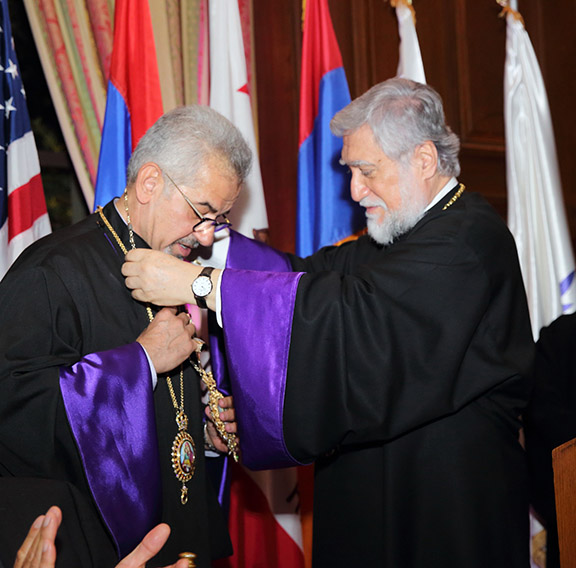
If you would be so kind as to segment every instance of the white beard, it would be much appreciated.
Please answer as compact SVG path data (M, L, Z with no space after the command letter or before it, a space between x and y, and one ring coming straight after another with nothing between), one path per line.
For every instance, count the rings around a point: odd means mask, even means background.
M401 204L399 208L391 212L384 200L376 198L366 198L360 201L361 206L366 207L379 206L386 212L383 219L379 222L380 212L372 215L366 212L368 234L370 235L373 240L382 245L386 245L391 243L396 238L410 230L423 216L427 203L424 197L420 192L410 191L409 187L413 187L409 175L405 175L399 180L400 188Z

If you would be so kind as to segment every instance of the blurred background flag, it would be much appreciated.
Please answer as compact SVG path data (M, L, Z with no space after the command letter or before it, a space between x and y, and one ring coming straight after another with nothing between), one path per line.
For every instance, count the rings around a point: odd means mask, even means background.
M279 568L303 568L302 533L299 511L298 482L297 470L293 468L279 470L250 472L241 465L230 462L229 530L234 550L234 556L213 563L216 568L274 567ZM253 167L239 198L230 215L234 229L252 239L254 230L266 229L268 225L253 119L246 59L238 0L209 0L210 56L210 106L228 118L241 132L251 148L254 156Z
M391 0L391 6L395 7L397 17L400 40L399 53L399 60L397 76L410 79L425 84L426 80L424 69L415 23L415 11L412 4L412 0Z
M536 340L541 328L548 325L561 314L574 312L576 305L576 287L574 281L574 260L565 212L553 130L546 89L537 59L522 19L514 4L511 8L506 2L498 2L504 5L507 27L505 74L504 83L507 181L508 201L508 225L515 238L528 299L533 333Z
M103 206L113 198L122 194L126 184L126 169L130 156L138 141L150 126L163 114L163 108L154 37L148 0L116 0L114 22L114 39L107 93L106 105L95 192L94 209L99 205Z
M365 224L365 217L360 207L351 200L349 189L349 178L347 172L339 163L343 140L332 135L329 128L330 121L335 114L350 102L350 95L343 67L342 60L330 16L327 0L305 0L300 96L300 108L296 253L300 256L308 256L323 246L337 243L362 229Z
M20 75L11 28L8 6L8 0L2 0L2 7L0 29L1 53L0 69L3 93L0 101L3 123L0 145L0 278L2 278L11 264L26 247L34 241L50 233L51 229L43 191L38 155L27 109L24 89Z
M250 238L253 238L253 230L260 230L268 228L268 222L259 162L251 104L241 23L237 0L210 0L209 5L210 51L210 106L227 118L238 128L251 148L254 158L252 169L230 215L235 230Z
M542 327L547 326L563 313L572 313L576 306L576 287L574 281L574 259L565 212L553 129L546 90L540 68L516 1L496 0L504 7L501 15L506 18L507 33L504 78L504 99L508 208L508 225L515 239L528 300L533 336L537 341ZM531 567L536 568L539 564L537 543L544 528L533 513L530 518L531 544Z

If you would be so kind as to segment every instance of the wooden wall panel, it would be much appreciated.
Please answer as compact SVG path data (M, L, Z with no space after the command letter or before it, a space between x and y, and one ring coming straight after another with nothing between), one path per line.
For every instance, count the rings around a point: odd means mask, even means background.
M546 3L536 3L540 9L525 15L526 26L532 37L532 28L540 28L542 41L535 46L546 84L554 128L566 207L573 240L576 236L576 167L573 153L576 146L576 105L575 101L576 85L576 74L574 68L576 57L576 3L563 0L555 3L553 8Z
M360 0L356 2L337 0L329 1L335 31L341 51L352 98L356 98L384 78L395 75L398 63L398 32L395 14L388 4L378 0Z
M506 22L498 16L501 9L495 0L414 0L417 17L417 28L428 83L438 90L444 100L447 121L462 139L460 179L470 190L482 192L504 217L506 213L505 140L503 109L503 81L505 54ZM272 244L286 250L293 250L294 238L297 158L298 95L301 35L301 0L274 2L267 0L253 0L254 4L261 152L265 188L271 223ZM554 125L568 217L574 236L576 225L576 171L571 153L575 141L576 106L573 101L576 84L576 75L572 71L576 57L576 4L567 0L558 0L551 5L540 0L520 0L520 9L540 63L548 91ZM328 0L352 96L357 97L374 84L395 75L398 61L398 33L395 12L385 0Z
M271 243L282 250L293 251L295 243L296 194L298 135L299 76L301 44L300 9L299 2L271 2L267 0L253 0L255 57L258 98L258 117L260 160L269 222Z

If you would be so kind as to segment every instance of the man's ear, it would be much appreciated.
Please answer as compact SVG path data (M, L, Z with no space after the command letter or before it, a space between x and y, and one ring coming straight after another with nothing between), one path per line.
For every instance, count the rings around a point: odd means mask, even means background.
M438 153L435 144L431 141L426 141L416 148L414 156L414 163L416 166L417 170L424 179L429 179L436 174L438 166Z
M137 199L141 204L145 204L149 202L163 191L164 183L161 170L158 165L152 162L147 162L139 169L135 184L135 194Z

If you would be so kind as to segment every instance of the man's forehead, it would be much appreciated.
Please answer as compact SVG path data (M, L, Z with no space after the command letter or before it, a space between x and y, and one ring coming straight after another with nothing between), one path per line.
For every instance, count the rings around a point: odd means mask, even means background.
M194 189L196 203L200 206L206 207L211 213L225 213L230 210L239 196L240 186L237 177L216 167L216 168L207 167L197 179Z
M343 137L343 145L340 163L347 166L352 167L375 166L387 157L382 150L370 130L368 132L359 130Z

